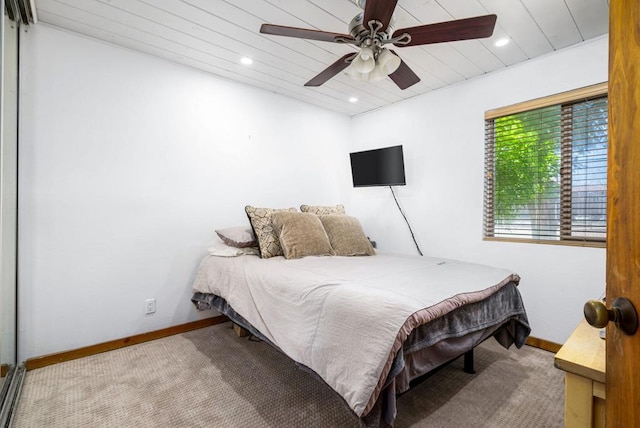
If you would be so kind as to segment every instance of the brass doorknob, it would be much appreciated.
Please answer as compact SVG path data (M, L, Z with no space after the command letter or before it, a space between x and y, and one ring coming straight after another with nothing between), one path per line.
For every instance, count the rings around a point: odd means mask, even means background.
M607 308L603 302L598 300L591 300L584 304L584 316L588 323L594 327L599 328L605 327L609 321L613 321L622 331L628 335L633 335L636 331L638 327L638 318L637 313L632 303L627 298L619 297L615 299L611 308Z

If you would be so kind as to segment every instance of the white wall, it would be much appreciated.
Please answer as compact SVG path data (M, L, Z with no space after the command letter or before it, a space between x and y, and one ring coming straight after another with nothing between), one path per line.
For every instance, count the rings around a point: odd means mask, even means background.
M175 325L213 315L197 313L189 299L193 273L209 245L217 241L213 229L247 224L244 205L280 207L344 202L349 195L350 177L347 150L350 118L259 90L233 83L182 66L39 24L21 35L21 108L19 168L19 360L67 350ZM144 316L144 299L157 298L157 313Z
M605 81L607 81L608 38L602 37L516 66L402 102L384 109L355 117L352 125L353 151L399 144L404 145L407 186L396 188L396 192L425 255L455 258L511 268L522 276L521 290L529 316L533 336L558 343L563 343L582 317L582 306L587 299L600 297L605 287L605 249L569 247L554 245L490 242L482 240L484 132L484 111ZM352 189L351 210L360 217L369 235L378 241L380 249L394 252L417 253L406 226L387 188Z

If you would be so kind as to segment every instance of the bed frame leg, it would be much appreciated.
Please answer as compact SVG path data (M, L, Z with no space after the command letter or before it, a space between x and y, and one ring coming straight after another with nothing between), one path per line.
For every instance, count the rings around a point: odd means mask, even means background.
M470 374L474 374L476 373L474 369L474 353L473 349L471 349L464 354L464 372Z
M233 325L233 329L237 336L241 338L242 337L244 337L249 336L250 332L242 327L234 323Z

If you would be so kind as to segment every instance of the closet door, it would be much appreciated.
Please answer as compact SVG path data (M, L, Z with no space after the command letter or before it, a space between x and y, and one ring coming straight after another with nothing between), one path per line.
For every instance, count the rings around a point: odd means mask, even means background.
M16 222L17 206L17 117L18 57L18 25L3 15L1 36L2 34L0 70L0 187L0 346L0 358L1 370L6 374L10 367L16 366L16 234L17 226Z

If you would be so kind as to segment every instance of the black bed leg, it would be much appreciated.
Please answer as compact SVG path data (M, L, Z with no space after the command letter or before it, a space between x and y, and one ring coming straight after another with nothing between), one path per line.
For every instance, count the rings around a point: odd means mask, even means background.
M474 358L473 349L471 349L464 354L464 372L470 374L474 374L476 373L474 369Z

